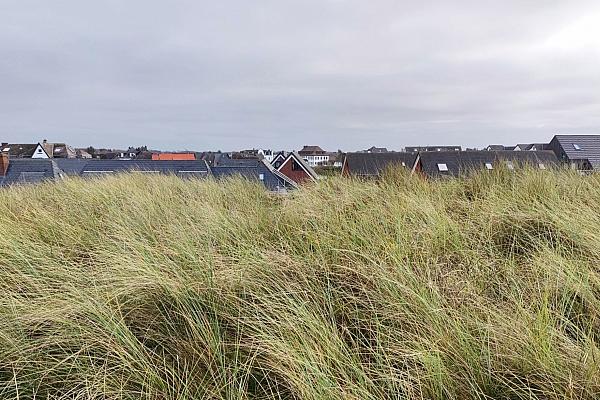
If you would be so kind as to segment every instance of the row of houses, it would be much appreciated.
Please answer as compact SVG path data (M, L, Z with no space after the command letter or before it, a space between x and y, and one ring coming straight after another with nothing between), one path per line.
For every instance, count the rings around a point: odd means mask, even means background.
M518 144L514 146L490 145L484 150L463 150L458 146L433 146L418 148L407 147L403 152L373 151L365 151L346 154L342 169L342 174L348 176L377 177L388 166L393 165L405 168L414 173L420 173L429 177L452 176L458 176L467 172L484 169L491 170L502 166L510 170L524 166L543 169L559 166L567 166L583 173L600 171L600 135L555 135L549 143Z
M233 176L239 176L262 183L268 190L277 191L285 191L297 188L299 184L319 179L317 174L297 152L292 152L283 157L281 153L277 159L276 166L264 159L252 158L237 159L226 157L219 157L210 164L204 159L174 160L166 158L160 159L89 159L67 158L29 157L14 158L10 157L9 152L0 151L0 186L5 186L36 183L48 180L58 180L73 176L86 177L95 177L128 172L167 174L178 176L182 178L203 178L211 176L217 178Z
M49 179L60 179L71 176L96 176L129 171L148 173L172 174L182 177L221 177L237 175L262 182L270 190L280 191L296 188L301 184L319 179L306 156L294 151L271 154L265 153L254 156L232 157L226 153L204 153L181 159L164 152L161 157L126 159L89 159L62 157L67 151L64 146L54 144L50 147L45 142L35 145L3 145L0 149L0 186L24 183L33 183ZM342 176L378 177L385 168L396 166L427 177L458 176L474 170L493 170L499 168L512 170L526 166L531 168L546 169L564 165L583 172L600 171L600 135L557 135L547 144L519 144L515 146L489 147L484 150L463 150L458 146L442 146L410 147L400 152L391 152L384 148L372 148L367 151L345 153L342 168ZM321 159L312 159L314 163Z
M0 186L8 186L24 184L32 184L50 180L59 180L74 176L86 178L104 176L127 172L132 172L174 175L183 178L206 178L211 176L217 178L240 176L260 182L269 190L281 192L297 188L297 183L272 167L270 163L263 160L230 160L216 166L210 166L203 160L113 160L91 159L48 159L20 158L12 159L6 154L0 153Z

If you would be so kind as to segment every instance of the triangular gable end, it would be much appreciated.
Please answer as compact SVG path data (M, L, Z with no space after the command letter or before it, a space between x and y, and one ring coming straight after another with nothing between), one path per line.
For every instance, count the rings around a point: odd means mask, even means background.
M279 168L285 160L286 159L285 155L281 152L280 152L278 153L277 153L271 162L271 166L272 164L275 168Z
M318 176L314 170L309 166L306 163L297 153L291 152L282 163L277 170L281 172L284 167L291 161L289 160L294 160L308 176L311 180L316 181L318 178Z
M34 159L46 159L50 158L48 154L45 150L42 144L38 143L31 158Z

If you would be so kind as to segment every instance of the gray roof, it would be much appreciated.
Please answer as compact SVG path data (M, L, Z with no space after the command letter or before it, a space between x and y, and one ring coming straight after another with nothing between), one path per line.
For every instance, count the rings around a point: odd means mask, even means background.
M513 168L524 165L540 168L549 168L554 167L559 163L553 151L508 151L466 151L458 152L454 151L444 152L424 152L419 154L419 165L421 172L428 176L457 176L467 174L473 171L487 169L486 164L491 164L492 168L502 162L509 162Z
M35 150L41 143L20 144L8 143L3 143L0 149L3 153L8 154L12 158L31 158L34 154ZM42 145L42 149L45 153L45 150Z
M134 171L147 172L155 172L165 174L174 174L195 173L200 175L209 173L209 168L205 161L201 160L131 160L82 159L56 159L55 161L58 167L62 169L67 175L88 175L106 173L114 173Z
M357 153L347 153L344 163L344 166L351 175L376 177L387 167L394 165L402 166L412 170L417 158L417 153L401 152L373 153L355 152Z
M592 166L600 164L600 135L556 135L553 139L551 143L557 143L565 154L569 160L588 160ZM576 149L577 146L580 150Z
M5 176L0 176L0 186L8 186L18 184L23 184L38 183L43 181L56 179L61 177L61 172L57 167L53 160L47 159L38 159L20 158L18 159L11 159L9 162L8 169Z
M455 145L440 145L438 146L407 146L405 149L406 152L425 152L446 151L461 151L462 147L458 145L454 146Z
M269 163L263 159L222 159L219 165L211 167L212 175L216 178L239 176L252 180L260 181L270 190L279 190L287 188L297 188L296 183L278 171ZM262 181L260 178L262 174Z

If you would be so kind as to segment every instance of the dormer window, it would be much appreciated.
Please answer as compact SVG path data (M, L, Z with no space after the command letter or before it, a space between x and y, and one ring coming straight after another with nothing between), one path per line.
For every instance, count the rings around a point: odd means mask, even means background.
M573 144L573 148L578 151L582 150L581 149L581 147L577 144Z

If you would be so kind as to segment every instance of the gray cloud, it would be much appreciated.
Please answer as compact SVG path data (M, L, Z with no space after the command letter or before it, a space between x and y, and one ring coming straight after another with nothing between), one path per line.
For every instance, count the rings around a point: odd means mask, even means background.
M4 141L63 140L75 145L120 146L143 144L164 149L229 149L249 147L297 148L305 143L350 150L379 145L395 148L413 144L455 144L481 146L490 143L509 143L547 140L555 133L600 133L600 113L600 6L594 1L530 1L491 1L425 2L334 0L193 1L189 0L157 1L3 0L0 6L0 134Z

